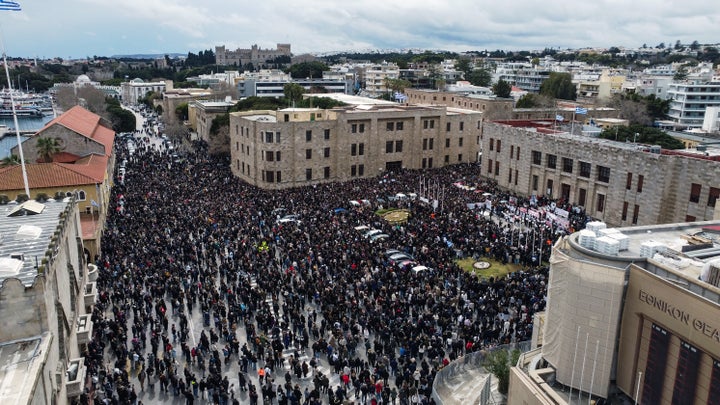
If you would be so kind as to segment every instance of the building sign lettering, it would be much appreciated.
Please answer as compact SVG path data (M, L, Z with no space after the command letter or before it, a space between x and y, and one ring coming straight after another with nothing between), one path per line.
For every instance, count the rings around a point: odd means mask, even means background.
M694 316L680 308L672 304L641 289L640 288L638 299L642 302L668 315L674 319L681 322L690 327L692 327L697 331L719 343L720 343L720 329L706 322L702 319Z

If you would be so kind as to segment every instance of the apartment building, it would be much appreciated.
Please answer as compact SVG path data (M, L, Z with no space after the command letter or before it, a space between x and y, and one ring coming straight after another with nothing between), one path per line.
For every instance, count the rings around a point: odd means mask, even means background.
M608 403L667 404L718 404L720 397L720 221L711 221L610 229L599 223L594 223L587 229L562 238L553 248L546 311L536 315L535 349L523 354L517 366L511 369L508 404L577 404L608 399Z
M532 121L507 121L486 123L483 130L481 175L497 180L499 186L523 195L547 196L585 207L587 214L614 226L643 225L710 220L714 218L714 210L720 191L720 164L717 153L662 150L658 147L617 142L589 137L577 136L555 130L552 126L542 126Z
M120 87L121 99L125 104L133 105L137 105L140 98L146 97L149 92L164 93L165 91L173 89L173 81L146 82L138 77L127 82L123 82Z
M394 63L385 62L381 64L377 64L366 67L362 76L364 79L364 88L368 95L368 96L375 97L388 92L391 91L386 85L387 84L386 79L398 79L400 76L400 68Z
M31 200L19 205L0 205L0 233L3 239L0 249L0 314L4 322L0 332L0 378L3 388L0 392L0 404L63 404L76 403L88 383L84 356L93 332L91 313L98 293L93 279L98 275L95 266L88 264L84 255L78 208L74 198L42 203Z
M245 181L263 188L276 189L333 181L346 181L356 178L373 177L388 171L403 169L426 169L476 161L479 153L482 133L482 115L474 111L443 107L371 104L364 104L327 110L291 108L275 111L257 111L230 113L231 163L233 173Z
M291 44L284 44L278 43L275 49L264 49L260 48L255 44L248 49L243 49L239 48L233 51L227 50L225 46L215 46L215 52L216 64L223 66L236 66L240 67L250 63L256 67L280 57L287 57L288 63L292 55L291 50Z
M259 79L251 77L246 77L237 81L238 92L241 98L254 96L261 97L284 97L284 86L289 83L294 83L303 87L307 93L334 93L353 94L354 90L354 80L351 78L346 78L336 79L332 78L302 79L293 79L288 76L265 79Z
M668 116L672 121L689 129L702 127L705 114L707 107L713 107L720 106L720 82L714 81L705 81L698 80L694 81L674 82L669 84L667 94L670 101Z
M227 113L237 102L237 100L192 100L188 105L188 119L189 127L196 132L198 138L208 142L213 119L219 115Z

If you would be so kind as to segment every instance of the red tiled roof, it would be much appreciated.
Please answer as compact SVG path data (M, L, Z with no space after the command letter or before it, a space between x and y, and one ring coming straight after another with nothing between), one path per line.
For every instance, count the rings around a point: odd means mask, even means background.
M73 164L55 162L51 163L26 164L29 188L45 188L74 186L100 183L104 181L108 158L106 156L90 155ZM0 191L13 190L20 190L24 189L22 170L20 165L14 165L0 169Z
M54 154L53 153L52 158L53 162L58 163L70 163L74 162L78 160L78 156L74 154L67 152L59 152Z
M75 106L63 114L47 123L36 135L40 134L46 129L56 124L61 125L79 134L87 137L103 145L105 149L105 153L108 157L112 152L113 143L115 135L113 130L103 125L101 117L79 106Z

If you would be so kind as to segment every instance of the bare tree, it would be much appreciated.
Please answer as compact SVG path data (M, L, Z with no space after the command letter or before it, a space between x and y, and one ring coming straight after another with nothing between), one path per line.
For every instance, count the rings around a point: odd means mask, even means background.
M228 96L233 100L237 100L239 95L237 87L231 85L225 82L220 82L215 88L215 94L218 99L223 99Z
M64 87L58 90L55 97L56 103L60 110L66 111L75 106L80 105L84 108L109 120L109 114L107 111L107 104L105 100L106 96L104 92L91 86L81 86L79 87Z
M631 124L652 125L652 119L648 113L647 107L644 103L627 99L618 94L617 94L608 100L607 106L619 110L619 118L627 119Z
M229 126L222 126L218 129L217 134L210 134L208 142L208 150L210 154L215 155L230 155L230 147Z

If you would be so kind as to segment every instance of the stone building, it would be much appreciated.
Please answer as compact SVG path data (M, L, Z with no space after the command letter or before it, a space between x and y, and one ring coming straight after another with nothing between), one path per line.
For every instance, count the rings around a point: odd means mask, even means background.
M322 182L339 181L376 176L385 172L404 168L413 169L433 168L460 163L476 162L480 148L482 129L481 114L474 111L443 107L426 107L393 104L389 105L359 105L328 110L291 108L275 111L257 111L230 113L231 166L234 174L249 183L265 188L278 189Z
M83 250L78 206L73 198L40 204L32 200L20 205L0 205L0 231L3 241L0 245L0 316L3 320L3 326L0 330L0 379L3 388L0 392L0 404L68 404L79 397L86 385L86 369L83 357L92 334L91 312L96 300L96 286L90 279L97 275L94 266L88 266Z
M236 104L237 100L221 101L192 100L188 106L188 120L191 129L197 133L199 139L209 141L210 129L213 119L218 116L226 113Z
M564 237L555 244L552 252L546 311L535 315L534 349L521 355L518 366L511 369L508 405L536 404L555 405L587 403L604 398L610 403L663 404L677 403L716 404L720 396L720 221L680 223L610 229L594 222L590 228Z
M585 207L587 214L615 226L642 225L713 220L716 201L720 193L720 162L716 161L717 156L662 150L658 147L617 142L589 137L576 136L554 130L529 121L507 121L500 123L485 123L482 141L482 156L481 175L497 180L499 186L525 196L547 196Z
M139 103L139 99L146 97L149 92L158 93L163 93L169 90L173 90L173 82L168 80L153 82L146 82L138 77L129 81L121 83L120 90L121 99L125 104L136 105Z
M477 111L482 112L484 120L512 119L514 101L509 98L499 98L492 96L473 94L466 92L457 92L419 89L406 89L404 93L408 98L408 102L412 104L429 105L440 105Z
M194 101L199 100L211 100L215 98L214 92L212 90L204 89L178 89L171 91L166 91L163 96L162 101L163 120L167 126L184 124L182 123L190 117L185 117L181 120L176 113L176 109L183 104L189 104Z
M226 50L225 46L215 46L215 52L216 64L223 66L230 66L234 65L239 67L247 65L249 63L256 67L267 63L279 57L287 57L288 63L292 55L291 50L291 44L277 44L276 49L264 49L260 48L255 44L249 49L243 49L239 48L234 51Z

